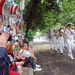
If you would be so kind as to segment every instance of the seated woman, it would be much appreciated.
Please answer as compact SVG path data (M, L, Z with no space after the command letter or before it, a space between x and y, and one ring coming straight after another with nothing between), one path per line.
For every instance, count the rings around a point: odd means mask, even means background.
M8 61L12 63L11 64L10 68L14 71L17 71L21 74L19 75L22 75L22 65L25 63L23 61L19 62L16 61L16 56L15 58L13 52L14 54L13 45L11 42L7 42L6 49L8 56L9 56ZM18 67L18 70L17 69Z
M30 45L26 37L24 40L23 38L23 45L26 43L27 43L28 47L27 51L28 50L31 54L33 54L35 57L33 47ZM34 58L34 62L37 68L38 67L42 67L40 65L36 64L37 60L35 59ZM23 48L24 48L25 47L23 47Z
M28 50L29 48L29 46L28 42L24 42L24 46L20 51L19 53L21 54L19 55L26 58L26 60L23 65L24 66L26 66L29 62L31 66L34 70L35 71L41 71L43 69L36 67L36 63L35 65L34 60L37 60L37 58L35 57L33 53Z

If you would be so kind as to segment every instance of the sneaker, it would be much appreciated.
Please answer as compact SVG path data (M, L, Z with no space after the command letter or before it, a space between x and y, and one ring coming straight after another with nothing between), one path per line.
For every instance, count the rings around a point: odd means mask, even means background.
M64 53L59 53L62 55Z
M71 55L71 59L74 59L73 55L72 57Z
M24 72L22 71L21 71L22 73Z
M39 68L40 67L42 67L40 65L36 64L35 66Z
M37 71L41 71L43 69L41 68L37 68L37 67L32 71L36 72Z

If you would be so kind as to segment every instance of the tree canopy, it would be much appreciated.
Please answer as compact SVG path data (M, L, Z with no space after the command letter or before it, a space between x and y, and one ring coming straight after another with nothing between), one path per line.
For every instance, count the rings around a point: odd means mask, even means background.
M27 32L28 30L31 26L34 30L38 30L38 29L42 31L44 30L45 31L49 29L47 28L55 28L60 26L58 25L63 26L65 26L67 22L72 22L74 25L75 21L75 13L74 15L75 11L75 3L74 5L75 1L75 0L25 0L25 9L23 13L24 18L25 22L26 30ZM17 3L21 2L19 1L21 0L16 0Z

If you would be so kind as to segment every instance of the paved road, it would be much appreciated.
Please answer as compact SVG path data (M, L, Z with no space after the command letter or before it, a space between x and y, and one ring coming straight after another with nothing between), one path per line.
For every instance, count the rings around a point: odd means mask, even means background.
M75 63L75 59L74 59L74 60L71 60L67 55L67 51L65 48L64 52L65 53L61 55L58 50L58 52L56 52L52 50L51 51L48 43L38 43L34 45L34 47L35 55L36 55L38 59L37 63L41 65L43 70L40 72L35 72L34 75L75 75ZM74 57L75 58L75 50L74 52L73 50Z

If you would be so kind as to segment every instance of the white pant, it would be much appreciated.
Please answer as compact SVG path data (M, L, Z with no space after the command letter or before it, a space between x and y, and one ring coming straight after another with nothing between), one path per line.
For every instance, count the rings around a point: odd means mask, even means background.
M63 53L64 45L64 41L63 37L59 37L58 39L59 43L59 47L60 53Z
M67 46L68 52L68 57L69 55L72 59L73 56L72 51L72 39L66 39Z
M65 37L64 40L64 47L67 47L67 43Z
M72 41L72 50L74 50L74 40L73 37L71 43Z
M54 36L54 38L50 39L50 48L52 48L53 50L53 45L54 43L54 50L58 51L57 50L57 40Z
M49 39L50 44L50 48L53 49L53 43L52 39Z

